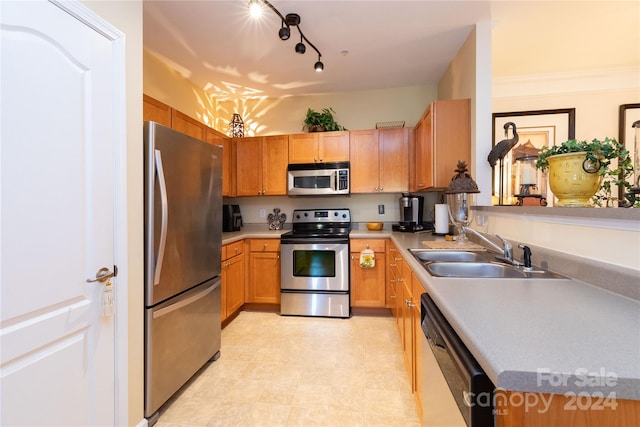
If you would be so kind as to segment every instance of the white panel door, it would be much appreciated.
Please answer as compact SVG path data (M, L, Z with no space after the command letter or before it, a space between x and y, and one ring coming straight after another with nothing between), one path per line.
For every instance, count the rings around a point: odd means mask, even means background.
M102 315L100 303L105 284L87 282L101 268L114 269L114 116L114 42L59 5L38 1L1 1L1 146L0 313L1 425L62 426L115 425L114 315ZM75 10L87 9L76 3Z

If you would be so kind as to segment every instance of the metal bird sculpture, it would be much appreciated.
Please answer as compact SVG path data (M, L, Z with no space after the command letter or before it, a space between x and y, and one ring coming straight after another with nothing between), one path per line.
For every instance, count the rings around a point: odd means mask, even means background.
M511 139L505 139L499 142L490 152L487 159L493 168L498 160L502 160L511 149L518 143L519 137L517 132L515 123L511 122L507 122L504 126L505 132L505 137L509 136L508 135L508 129L511 125L512 128L513 136Z

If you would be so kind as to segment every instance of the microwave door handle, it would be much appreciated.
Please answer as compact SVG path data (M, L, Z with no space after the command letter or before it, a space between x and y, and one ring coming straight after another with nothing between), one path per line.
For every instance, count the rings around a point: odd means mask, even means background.
M338 176L338 171L334 171L332 174L333 184L332 186L335 192L339 191L338 190L338 181L339 183Z

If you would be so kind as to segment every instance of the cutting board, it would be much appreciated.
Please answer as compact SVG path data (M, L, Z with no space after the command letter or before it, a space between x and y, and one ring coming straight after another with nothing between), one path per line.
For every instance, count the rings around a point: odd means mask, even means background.
M431 249L456 250L461 250L459 249L468 250L486 250L486 248L478 244L472 242L468 242L461 244L456 241L423 241L422 244L427 247Z

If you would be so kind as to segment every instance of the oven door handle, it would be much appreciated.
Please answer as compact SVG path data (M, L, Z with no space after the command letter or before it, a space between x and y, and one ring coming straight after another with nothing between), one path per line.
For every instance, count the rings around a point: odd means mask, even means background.
M349 243L349 239L339 238L323 238L319 239L307 238L289 238L285 241L281 240L281 245L294 244L345 244Z

